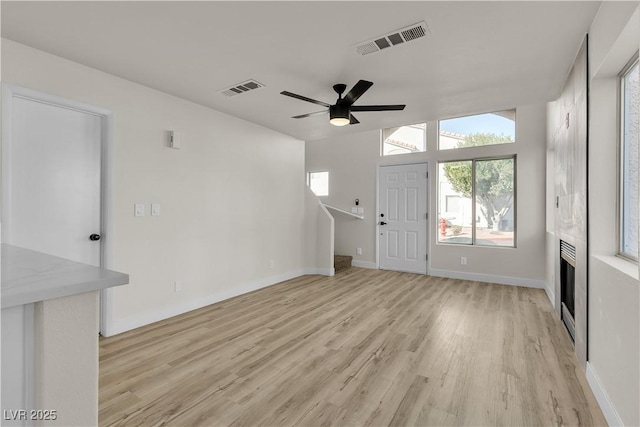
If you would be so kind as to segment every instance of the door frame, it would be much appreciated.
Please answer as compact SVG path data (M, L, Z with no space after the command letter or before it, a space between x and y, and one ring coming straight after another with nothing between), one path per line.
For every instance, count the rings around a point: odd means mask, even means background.
M427 213L430 214L430 201L431 195L430 178L431 180L430 162L425 160L417 160L412 162L390 163L385 163L376 165L376 204L375 227L375 251L376 269L380 269L380 242L379 244L380 228L379 222L380 216L380 199L379 195L380 187L380 167L399 166L404 166L420 164L425 164L427 171L427 182L426 186L427 190L426 200L427 208ZM430 274L431 257L429 257L431 245L430 244L431 218L427 217L426 237L427 258L426 263L426 275Z
M101 223L100 266L107 269L112 269L114 248L112 237L114 233L114 188L114 115L112 111L104 108L72 100L13 84L2 82L2 128L1 157L2 175L2 206L7 206L10 199L11 170L12 166L11 161L13 98L21 98L54 106L89 114L100 117L101 121L101 174L100 178L101 194L100 219ZM112 310L113 290L109 288L100 291L99 314L99 332L106 332L112 323L113 315ZM2 242L5 236L10 236L8 225L12 221L6 209L0 211L0 223L2 223Z

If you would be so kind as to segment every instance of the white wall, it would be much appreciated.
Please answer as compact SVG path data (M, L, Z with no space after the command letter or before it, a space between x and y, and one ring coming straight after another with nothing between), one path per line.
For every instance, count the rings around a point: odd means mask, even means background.
M304 273L304 142L221 113L8 40L2 40L2 78L7 82L111 110L115 118L114 233L104 238L112 239L114 251L110 268L130 274L130 285L112 289L111 322L107 333L113 334L292 277ZM166 130L180 131L183 145L181 151L167 148ZM144 203L148 213L143 217L133 217L133 203ZM151 202L161 204L161 216L150 217L149 212ZM174 281L182 282L183 291L174 293ZM210 96L220 96L213 90Z
M336 214L336 254L354 256L354 264L376 268L376 171L378 165L428 162L430 174L429 270L431 274L541 287L545 285L545 152L546 112L544 104L517 107L516 143L495 146L441 151L437 150L437 122L433 121L427 123L427 152L380 157L380 131L350 133L341 137L306 142L306 171L328 170L330 174L329 181L329 196L321 198L329 204L349 211L357 197L365 211L363 221ZM437 219L437 161L503 155L517 154L517 248L497 248L456 245L436 244ZM460 256L467 256L467 266L460 266ZM355 254L358 247L363 249L362 255ZM462 110L459 115L470 113Z
M306 272L309 274L320 274L330 276L335 275L333 254L334 250L334 219L309 187L305 188L305 220L304 247Z
M590 68L591 72L589 153L590 217L589 346L587 377L609 423L613 425L640 426L640 283L638 279L638 265L624 260L616 255L618 251L617 234L617 200L618 182L617 167L618 159L617 76L626 63L639 48L640 32L640 15L637 2L603 2L590 31Z
M354 266L361 262L373 263L375 259L376 163L379 157L379 131L369 131L338 138L320 140L306 143L306 171L329 171L329 197L319 197L325 203L349 211L351 206L355 206L355 198L360 200L359 206L364 208L364 221L334 211L330 212L335 219L335 253L339 255L353 255ZM356 247L362 247L363 255L356 255Z

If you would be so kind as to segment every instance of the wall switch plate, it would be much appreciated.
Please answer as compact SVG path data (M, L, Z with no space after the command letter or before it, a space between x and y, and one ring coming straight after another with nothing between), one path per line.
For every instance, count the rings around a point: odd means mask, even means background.
M155 203L151 204L151 215L154 216L159 216L160 214L160 204L158 203Z
M353 214L357 214L358 210L358 208L356 207L352 207L351 209L351 213Z
M356 254L358 255L362 255L362 248L357 248L356 250Z
M467 257L461 257L460 260L461 265L467 265Z
M168 131L169 144L170 148L176 149L180 149L181 147L181 140L180 135L178 132L174 131L170 130L172 131Z
M145 215L145 208L144 204L136 203L134 206L134 214L136 217L140 217Z
M182 290L182 283L179 281L175 281L174 284L174 292L181 292Z
M269 268L274 268L274 260L269 260Z
M364 212L364 208L362 207L358 207L357 209L357 213L359 214L363 214Z

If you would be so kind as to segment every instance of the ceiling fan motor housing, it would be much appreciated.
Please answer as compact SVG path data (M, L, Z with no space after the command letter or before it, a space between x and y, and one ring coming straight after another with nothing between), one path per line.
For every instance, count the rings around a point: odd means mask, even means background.
M350 115L350 107L351 106L338 103L339 104L333 105L329 108L329 110L330 120L336 118L340 118L349 119Z

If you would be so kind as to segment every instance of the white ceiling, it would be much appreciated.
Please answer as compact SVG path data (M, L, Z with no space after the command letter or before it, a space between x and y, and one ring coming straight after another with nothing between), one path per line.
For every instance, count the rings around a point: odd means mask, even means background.
M555 100L583 38L599 6L599 1L410 2L379 1L331 2L202 2L2 2L2 36L13 40L192 101L305 140L484 111L511 108L518 105ZM331 85L344 82L349 88L361 78L375 83L355 104L407 104L403 112L361 112L356 115L361 124L339 128L330 125L325 115L296 120L290 116L321 110L320 106L279 95L283 89L330 103L337 99ZM432 33L426 37L362 57L355 52L356 44L424 20ZM217 91L253 78L267 87L229 98Z

